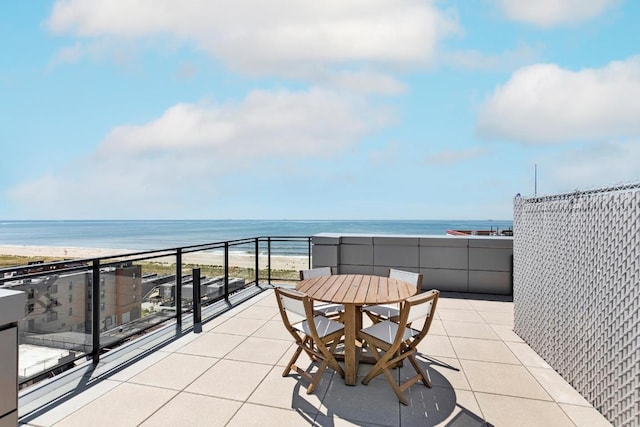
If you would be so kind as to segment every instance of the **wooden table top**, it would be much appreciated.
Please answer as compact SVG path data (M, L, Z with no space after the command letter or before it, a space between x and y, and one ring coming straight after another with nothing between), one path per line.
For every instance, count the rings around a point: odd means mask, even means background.
M361 305L390 303L402 301L418 292L416 286L399 280L386 277L371 275L341 274L337 275L315 277L298 282L296 289L307 294L313 299L326 302Z

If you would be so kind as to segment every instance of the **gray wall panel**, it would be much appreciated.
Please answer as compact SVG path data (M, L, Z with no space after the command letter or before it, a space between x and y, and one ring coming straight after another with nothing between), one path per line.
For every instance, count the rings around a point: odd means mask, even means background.
M443 291L468 292L468 274L467 270L435 269L421 268L419 273L423 274L423 283L422 287L424 290L437 289Z
M341 243L343 244L362 245L373 245L373 237L348 236L343 236L341 239Z
M468 268L471 270L496 271L511 271L511 263L512 249L474 248L469 247L469 264Z
M388 276L389 268L388 266L373 266L373 274L380 276Z
M419 239L419 245L422 246L448 247L467 247L468 245L469 239L462 237L423 237Z
M468 249L465 247L437 247L421 246L419 250L420 260L420 267L425 268L468 269Z
M513 249L513 239L507 239L499 237L491 237L493 236L484 237L470 236L468 240L469 244L469 247L494 248L500 248Z
M419 267L419 256L418 245L414 246L374 246L374 265L408 267Z
M312 252L312 259L313 267L321 267L325 266L336 267L339 265L339 261L338 252L339 254L338 246L318 245L314 245Z
M354 265L342 265L340 269L340 274L369 274L382 275L375 272L373 266L369 265L370 266Z
M512 294L511 277L511 272L481 271L469 270L469 281L468 292L497 294L508 295Z
M380 236L382 237L373 237L373 245L386 246L418 246L420 239L417 237L386 237Z
M312 242L315 246L315 244L322 245L336 245L340 244L340 237L338 236L332 236L314 235L316 236L312 236Z
M344 265L368 265L370 266L374 264L374 258L373 254L374 250L373 246L356 245L342 244L340 248L340 262Z

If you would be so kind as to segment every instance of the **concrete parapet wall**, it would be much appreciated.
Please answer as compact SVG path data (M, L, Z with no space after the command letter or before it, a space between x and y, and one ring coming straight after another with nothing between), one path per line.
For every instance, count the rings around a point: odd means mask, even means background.
M467 236L390 236L322 233L313 237L312 260L314 267L330 266L340 274L372 274L386 276L389 268L396 268L423 274L423 289L436 288L443 291L451 291L498 294L512 294L513 239L509 237Z

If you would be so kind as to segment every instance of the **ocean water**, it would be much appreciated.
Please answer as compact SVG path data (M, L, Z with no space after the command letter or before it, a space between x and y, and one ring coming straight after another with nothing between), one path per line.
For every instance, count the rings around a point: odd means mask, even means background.
M424 235L445 235L447 229L506 229L512 227L513 222L509 220L500 221L456 220L387 220L383 221L373 220L210 220L71 220L69 221L0 221L0 245L17 245L82 247L116 249L147 250L169 248L237 239L267 236L299 236L306 237L321 233L365 233L389 235L417 234ZM300 253L306 250L306 245L280 246L280 251L290 254Z

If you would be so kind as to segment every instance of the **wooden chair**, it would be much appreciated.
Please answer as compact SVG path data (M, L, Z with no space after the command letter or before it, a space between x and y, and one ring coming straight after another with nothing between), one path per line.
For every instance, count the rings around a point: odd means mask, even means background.
M370 318L372 322L377 323L386 320L398 321L400 311L400 307L398 303L386 304L366 306L361 309ZM415 285L419 291L421 289L423 276L421 274L395 269L390 269L388 276L391 278L397 279Z
M374 378L380 374L384 374L401 403L408 406L408 400L402 392L421 379L425 386L431 387L430 380L415 359L416 347L427 334L434 316L439 294L438 290L431 291L413 296L402 302L398 322L387 320L375 324L369 327L361 329L358 333L358 337L363 340L363 347L369 348L377 362L361 382L366 385ZM407 358L417 374L401 385L397 384L389 369L403 362ZM419 319L425 319L423 326L419 331L403 325L408 324Z
M314 313L322 315L334 319L340 319L342 314L344 311L344 305L337 303L314 302ZM320 267L317 268L300 271L300 280L303 280L323 276L328 276L332 275L332 267Z
M342 324L323 316L313 314L313 302L310 297L298 291L281 288L276 288L275 291L279 308L284 325L294 338L298 347L281 375L286 376L293 370L311 382L307 388L307 394L312 393L322 376L326 368L330 367L344 377L344 371L335 358L333 354L344 333L344 328ZM294 364L303 350L313 360L321 362L316 374L312 374ZM303 320L291 323L289 313L302 316Z

